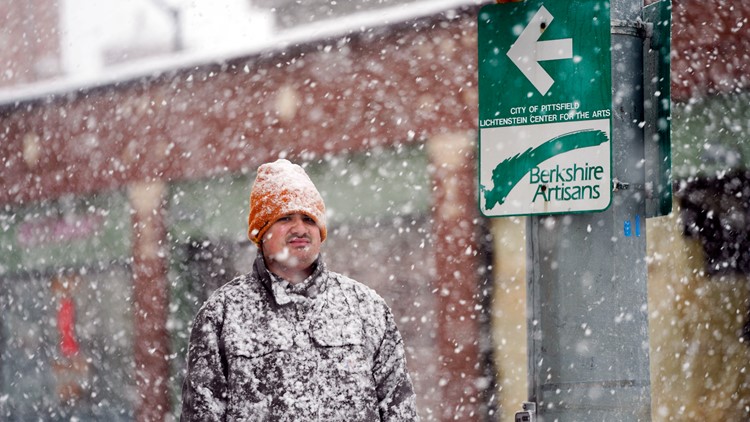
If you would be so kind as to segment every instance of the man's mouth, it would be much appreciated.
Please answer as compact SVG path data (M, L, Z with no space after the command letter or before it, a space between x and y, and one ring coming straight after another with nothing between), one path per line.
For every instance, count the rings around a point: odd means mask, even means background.
M309 239L302 237L294 237L296 238L291 238L288 242L289 245L293 247L302 247L307 246L311 243Z

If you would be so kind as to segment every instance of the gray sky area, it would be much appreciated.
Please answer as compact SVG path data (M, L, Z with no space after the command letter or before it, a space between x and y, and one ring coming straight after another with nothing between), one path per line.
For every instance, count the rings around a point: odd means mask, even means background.
M252 7L247 0L224 0L220 1L204 0L62 0L61 23L62 35L63 65L67 74L86 76L96 75L105 65L106 53L123 55L123 50L149 52L170 52L173 46L176 29L174 22L165 6L175 7L181 11L182 42L186 51L194 52L209 51L218 54L267 42L274 28L270 11Z

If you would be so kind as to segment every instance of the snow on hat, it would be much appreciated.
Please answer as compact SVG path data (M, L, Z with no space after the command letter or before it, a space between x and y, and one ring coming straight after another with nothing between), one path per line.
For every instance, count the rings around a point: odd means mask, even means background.
M293 213L301 213L313 219L321 230L321 241L325 240L327 234L324 202L320 194L302 167L284 159L279 159L274 162L261 165L258 169L257 175L250 194L250 210L248 220L248 236L256 245L260 245L262 237L272 224L280 218Z

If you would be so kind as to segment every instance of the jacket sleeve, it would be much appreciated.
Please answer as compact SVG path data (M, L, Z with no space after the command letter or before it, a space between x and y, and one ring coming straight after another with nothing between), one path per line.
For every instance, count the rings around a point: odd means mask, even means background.
M227 370L223 347L222 336L224 308L221 294L214 294L203 306L196 316L191 332L188 351L187 370L182 389L182 406L181 421L221 421L225 419L227 388L226 376Z
M375 381L381 421L395 422L400 421L418 421L419 419L416 408L416 401L411 380L407 371L404 347L403 341L396 325L390 309L385 304L385 333L379 348L375 355L373 370Z

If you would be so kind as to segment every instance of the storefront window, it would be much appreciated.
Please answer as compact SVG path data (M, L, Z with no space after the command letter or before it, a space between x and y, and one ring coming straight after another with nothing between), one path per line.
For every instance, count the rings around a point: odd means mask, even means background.
M129 420L133 418L134 390L132 356L133 352L131 294L131 274L127 258L130 246L129 214L125 197L116 193L89 198L67 198L56 202L39 204L19 210L6 210L0 214L0 246L4 250L0 257L0 307L3 311L0 329L0 420L15 420Z

